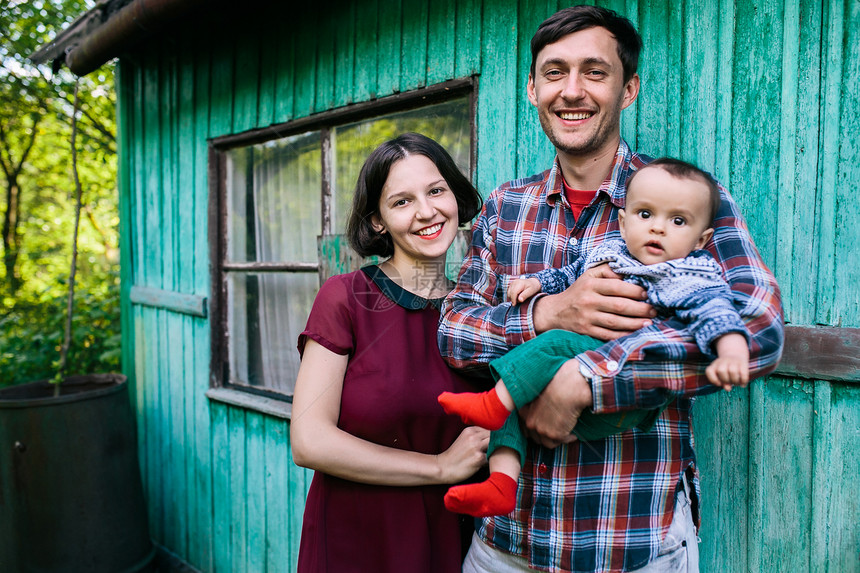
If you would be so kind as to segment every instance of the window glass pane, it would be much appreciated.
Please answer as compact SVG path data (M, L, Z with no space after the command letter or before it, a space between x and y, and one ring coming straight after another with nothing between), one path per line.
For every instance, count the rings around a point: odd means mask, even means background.
M332 193L332 231L335 235L344 233L356 182L361 166L371 151L380 144L405 132L416 132L421 133L439 142L449 153L466 176L470 177L470 140L471 134L469 101L468 96L435 105L367 120L339 127L332 131L335 174Z
M230 370L230 384L258 386L290 395L292 394L300 360L296 348L297 337L303 330L319 285L318 275L314 273L253 273L236 272L227 274L228 346Z
M243 148L227 151L227 261L232 262L316 262L316 238L321 232L321 152L319 131Z
M471 147L470 99L464 96L447 102L331 128L327 132L313 131L269 142L224 151L226 170L226 244L225 263L318 263L317 238L322 232L322 190L324 177L331 185L330 216L332 235L343 235L358 172L368 154L382 142L409 131L422 133L440 142L450 153L465 175L469 175ZM224 271L226 330L224 334L229 372L224 382L232 385L261 388L288 396L292 394L299 365L296 341L305 324L319 286L318 273L260 272L233 271L228 269ZM321 163L322 133L330 134L333 173L324 176Z

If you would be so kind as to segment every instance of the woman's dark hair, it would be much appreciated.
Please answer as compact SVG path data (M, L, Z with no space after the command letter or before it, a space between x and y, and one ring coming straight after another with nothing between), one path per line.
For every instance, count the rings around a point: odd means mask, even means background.
M392 255L395 249L390 234L377 232L372 225L372 217L379 212L379 204L383 188L393 164L409 155L423 155L433 162L453 192L457 201L459 225L468 222L478 213L482 205L481 197L475 188L462 173L446 150L434 140L417 133L406 133L382 144L370 154L361 169L356 186L346 231L349 243L353 250L363 257L375 255L385 257Z
M554 43L575 32L596 27L603 27L612 34L617 42L619 56L623 66L625 82L629 81L637 71L639 58L642 47L641 37L631 22L614 11L602 7L586 5L578 5L558 11L543 22L538 28L531 41L532 60L530 70L533 78L535 74L537 55L547 45Z
M626 184L628 188L636 175L645 169L654 168L660 168L674 177L680 179L696 179L705 184L708 189L709 195L709 219L708 217L709 224L713 222L721 205L722 199L720 194L719 185L715 179L707 172L690 163L675 158L667 157L661 157L649 163L631 175L627 180Z

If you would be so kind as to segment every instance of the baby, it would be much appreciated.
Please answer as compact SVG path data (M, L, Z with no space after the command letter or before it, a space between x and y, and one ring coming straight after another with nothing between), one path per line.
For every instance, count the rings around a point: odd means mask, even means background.
M710 175L690 164L671 158L657 159L629 178L625 207L617 213L621 240L608 240L570 265L557 269L548 269L510 281L507 294L513 304L521 303L541 291L550 294L564 291L587 269L607 263L613 271L646 290L648 299L661 318L674 316L683 321L702 354L714 358L704 373L710 382L727 390L748 383L749 369L748 332L732 303L732 292L722 276L721 267L707 251L701 250L713 235L712 223L721 203L718 185ZM457 414L467 423L495 430L488 453L491 476L485 482L452 487L444 498L448 510L480 517L506 514L514 509L518 477L525 455L525 441L517 416L509 413L535 399L555 375L564 362L603 345L602 341L567 331L551 329L490 363L490 369L497 382L493 390L482 393L443 393L437 399L448 414ZM573 430L578 439L585 441L603 438L636 427L643 431L650 430L663 408L597 415L586 409ZM583 376L590 379L590 373L583 368Z

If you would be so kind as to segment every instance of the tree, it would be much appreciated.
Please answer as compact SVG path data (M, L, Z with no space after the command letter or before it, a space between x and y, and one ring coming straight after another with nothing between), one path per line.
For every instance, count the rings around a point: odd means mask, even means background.
M49 172L68 174L68 153L61 142L68 141L71 87L74 82L73 74L63 70L56 74L46 67L32 65L26 58L93 3L79 0L51 0L28 2L6 0L0 3L0 126L0 167L4 180L4 193L2 237L3 249L3 268L7 295L14 297L22 283L19 264L22 246L22 222L33 213L23 210L29 194L33 193L40 177ZM82 78L81 95L82 122L80 126L82 143L114 154L115 148L111 73ZM65 183L62 188L68 193L69 184ZM45 198L32 195L32 199Z
M69 162L74 76L65 68L53 73L49 66L34 66L27 58L94 4L94 0L0 0L0 199L3 258L0 273L0 385L50 376L62 336L65 288L69 273L72 231L74 183ZM80 177L84 195L84 210L79 247L82 253L79 263L74 341L78 347L70 354L70 372L117 369L119 350L116 163L115 104L112 63L80 79L80 115L77 130Z

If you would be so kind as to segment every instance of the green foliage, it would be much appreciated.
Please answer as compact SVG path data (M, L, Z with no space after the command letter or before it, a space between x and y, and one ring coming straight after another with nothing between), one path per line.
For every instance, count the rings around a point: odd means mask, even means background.
M0 321L0 386L52 378L55 374L59 352L63 339L67 300L63 294L58 296L48 296L38 301L20 300L11 308L6 308ZM120 371L121 337L119 315L119 278L114 276L89 289L76 291L72 330L73 343L70 349L68 375Z
M65 69L53 74L48 66L34 66L27 57L94 4L93 0L37 0L28 2L0 0L0 201L0 215L4 216L3 262L0 266L0 385L53 377L52 366L58 359L63 337L74 219L74 186L70 147L74 76ZM119 311L115 115L112 63L80 79L80 107L77 138L78 164L83 194L73 328L68 373L117 371L119 367ZM19 203L17 219L9 204Z

